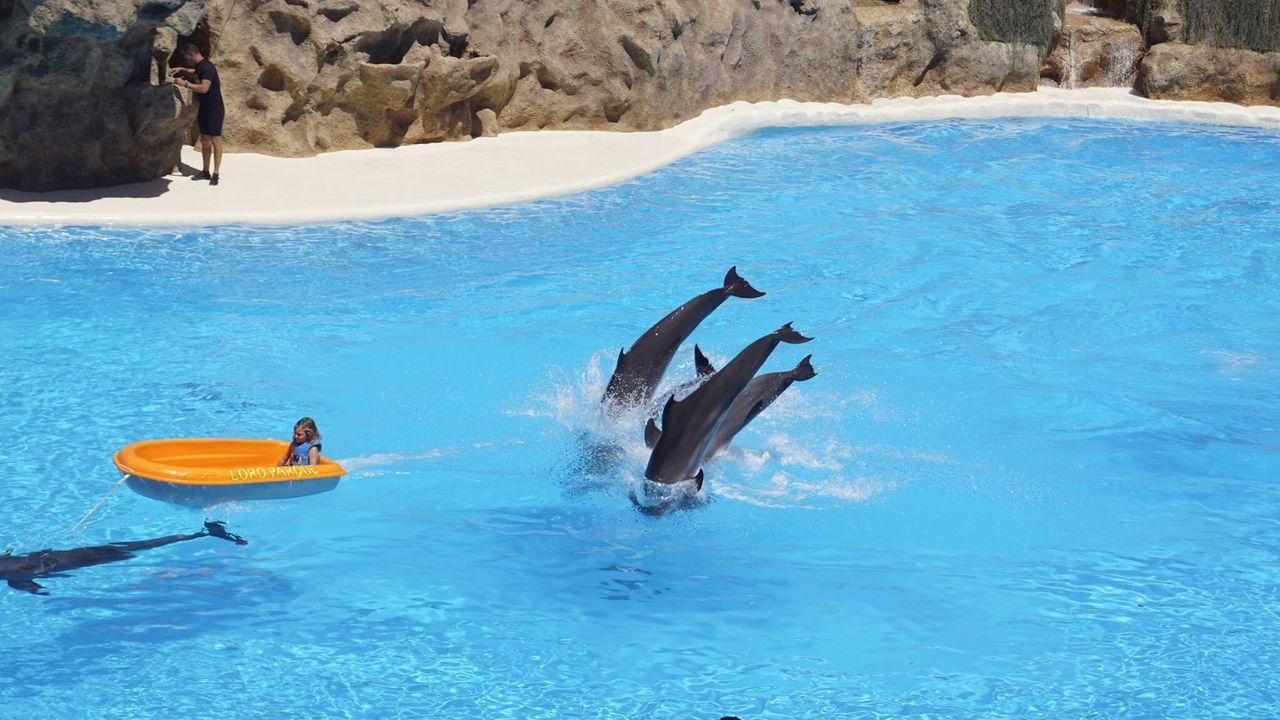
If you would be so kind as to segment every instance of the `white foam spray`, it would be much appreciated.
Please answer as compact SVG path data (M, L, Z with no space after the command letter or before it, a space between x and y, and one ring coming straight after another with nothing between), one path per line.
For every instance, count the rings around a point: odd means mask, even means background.
M386 468L412 462L442 458L454 453L445 449L435 448L421 452L409 453L377 453L344 459L338 461L348 472L350 477L372 477L387 474Z
M718 497L765 507L788 507L863 502L896 485L896 481L865 472L858 448L831 434L847 410L854 407L859 414L880 414L874 392L859 392L848 398L839 398L796 384L774 403L732 445L705 466L708 492ZM643 474L650 452L643 442L643 429L648 418L659 416L667 397L679 389L679 398L696 389L685 384L697 375L691 361L673 364L649 405L606 414L600 402L613 364L612 350L602 350L593 355L582 371L553 371L548 390L532 398L532 407L519 414L549 418L580 439L582 452L610 460L590 467L590 461L573 464L574 470L594 474L595 480L637 496L644 486ZM713 364L721 368L729 359L712 357ZM692 353L681 350L675 357L692 357Z

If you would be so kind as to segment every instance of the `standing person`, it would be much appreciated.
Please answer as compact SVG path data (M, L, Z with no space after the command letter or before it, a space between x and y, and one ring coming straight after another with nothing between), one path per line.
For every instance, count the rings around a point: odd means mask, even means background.
M179 68L171 72L178 78L174 82L197 93L199 102L197 118L200 135L203 169L193 179L199 180L208 179L211 185L219 184L219 175L222 156L222 128L224 116L224 108L218 73L214 65L204 56L196 45L189 43L183 47L182 54L184 60L193 70ZM209 171L211 154L214 162L212 175Z
M321 449L321 438L314 420L309 417L304 417L297 422L294 427L292 441L277 466L306 465L314 465L319 464Z

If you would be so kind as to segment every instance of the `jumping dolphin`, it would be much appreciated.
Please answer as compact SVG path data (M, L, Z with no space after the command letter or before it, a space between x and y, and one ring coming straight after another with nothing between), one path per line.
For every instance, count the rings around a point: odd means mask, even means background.
M661 430L651 418L645 428L645 442L653 450L644 475L649 480L664 484L672 484L691 479L695 480L697 488L701 488L703 477L701 467L707 447L734 402L780 342L796 344L812 340L791 328L789 322L777 330L751 343L723 368L683 400L669 399L663 409Z
M35 594L48 595L48 591L35 582L35 578L62 577L68 571L91 566L133 558L137 552L175 543L210 536L225 539L240 545L248 544L246 540L225 530L224 523L219 521L206 521L203 530L192 534L172 535L148 540L120 542L66 550L46 549L14 557L9 550L0 555L0 578L6 580L9 587Z
M793 382L806 381L814 377L816 373L810 362L812 355L802 359L796 367L789 371L765 374L754 377L740 395L736 398L706 449L705 458L711 459L727 446L736 435L740 431L784 392Z
M606 389L603 401L607 407L633 406L648 402L677 350L699 324L704 320L729 297L756 298L765 295L736 273L736 266L729 269L722 286L696 296L668 314L639 337L628 350L620 352L615 369Z

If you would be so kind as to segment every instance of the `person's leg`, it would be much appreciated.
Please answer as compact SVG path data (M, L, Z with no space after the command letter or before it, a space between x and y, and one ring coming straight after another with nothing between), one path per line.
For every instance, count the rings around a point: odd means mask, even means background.
M219 174L221 162L223 152L222 147L222 137L220 135L211 137L214 161L213 174Z
M212 139L209 135L201 134L200 139L201 143L202 163L202 173L207 175L210 170L210 162L213 146Z

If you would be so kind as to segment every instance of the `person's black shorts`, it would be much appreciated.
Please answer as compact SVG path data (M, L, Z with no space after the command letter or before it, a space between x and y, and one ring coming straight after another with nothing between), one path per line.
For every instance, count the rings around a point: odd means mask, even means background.
M202 107L198 113L197 120L200 135L217 136L221 136L224 116L224 109L219 107L206 110Z

